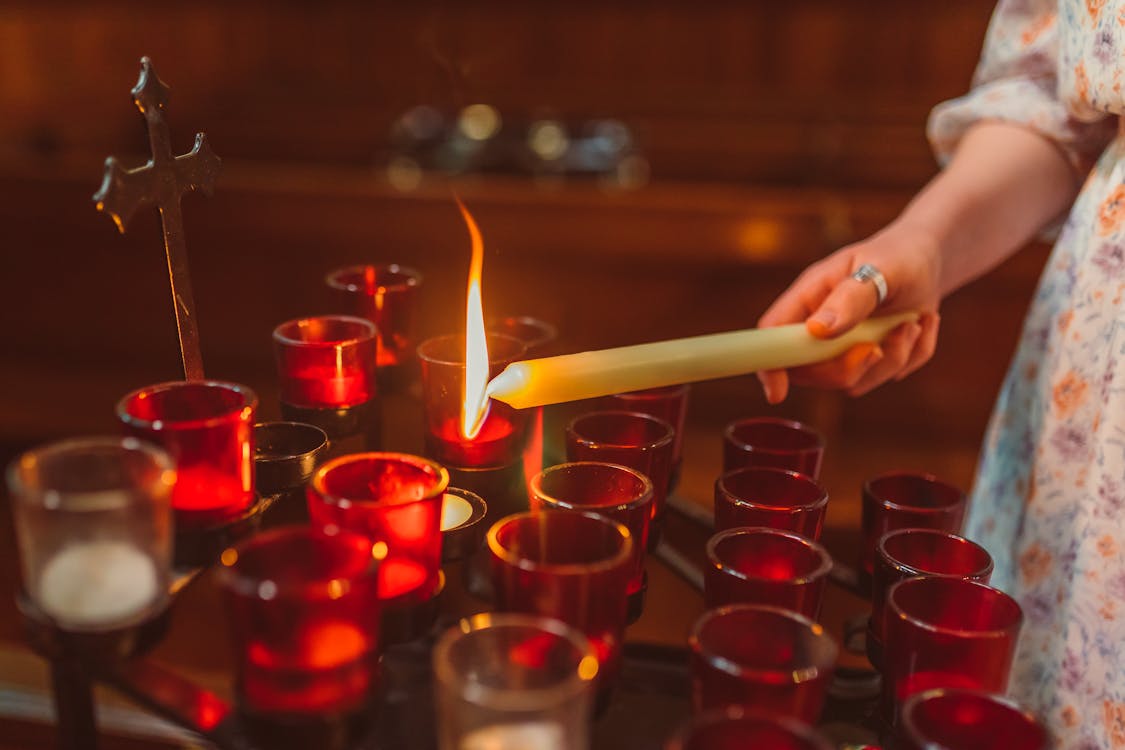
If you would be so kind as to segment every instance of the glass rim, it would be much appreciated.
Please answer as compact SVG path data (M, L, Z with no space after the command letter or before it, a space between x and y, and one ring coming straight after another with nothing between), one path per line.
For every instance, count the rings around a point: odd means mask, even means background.
M738 579L757 582L762 581L801 585L810 583L822 578L830 573L834 563L826 548L817 541L791 531L764 527L734 527L716 533L708 541L705 547L706 555L713 568ZM719 558L717 546L727 539L739 536L748 536L752 534L786 538L811 551L819 558L820 562L814 570L797 578L781 579L773 579L750 575L738 570Z
M216 566L216 576L220 585L238 595L261 601L295 598L339 599L351 593L353 581L377 581L379 564L386 555L385 546L370 542L366 537L333 524L321 527L302 525L288 525L262 531L224 549ZM254 577L237 571L235 567L244 552L280 540L316 537L350 537L364 541L371 550L365 567L353 575L315 578L282 584L269 577ZM266 583L272 583L274 588L270 595L263 595L262 586ZM372 596L377 596L373 588Z
M733 505L773 511L814 511L826 506L829 499L827 491L819 481L806 474L792 470L774 467L756 466L739 467L723 473L716 479L715 488L721 495ZM797 505L775 505L747 500L737 497L726 485L726 480L733 475L752 474L757 473L787 474L792 479L798 480L815 488L820 493L816 499L808 503Z
M436 347L447 342L465 339L465 333L454 333L430 337L420 343L416 349L417 358L427 363L464 369L467 364L462 360L453 360L433 355L422 350ZM490 345L489 350L489 365L496 365L509 359L513 361L518 360L526 354L528 346L517 337L508 334L491 332L486 332L486 342L497 340L508 342L515 344L516 353L502 357L496 356Z
M168 381L139 388L128 393L119 400L115 408L118 419L128 426L154 431L161 431L168 427L187 429L195 429L216 426L222 424L244 420L248 421L252 413L256 411L259 403L256 393L248 386L227 381L211 380L182 380L180 381ZM188 419L143 419L129 412L127 404L144 394L162 393L183 388L200 386L211 389L233 392L242 397L242 403L213 416Z
M824 449L826 441L822 433L811 426L797 420L782 417L762 416L760 417L747 417L731 421L724 426L722 434L723 440L743 452L752 452L779 455L788 455L820 451ZM734 434L739 427L748 424L763 424L789 428L795 431L813 438L813 444L807 447L797 448L777 448L752 446L744 440L737 438Z
M924 631L950 637L981 639L998 639L1008 637L1019 632L1023 621L1023 610L1015 599L1002 590L981 582L954 576L919 576L896 581L887 589L886 606L893 617ZM902 609L895 596L902 587L950 585L980 588L1014 608L1016 617L1008 626L975 629L937 625L926 621Z
M396 507L418 502L424 502L443 495L449 486L450 476L446 468L434 461L420 456L400 452L380 451L343 454L318 466L307 486L324 504L338 507L345 503L360 507ZM346 464L362 461L377 461L375 460L392 461L410 465L423 471L432 470L436 478L435 486L421 497L391 501L344 497L333 494L324 487L325 477L332 470Z
M282 322L273 328L272 337L276 343L297 348L341 348L358 345L370 341L377 340L378 332L376 326L369 319L348 315L329 314L331 315L315 315L296 318ZM304 323L315 320L350 324L357 326L363 330L363 334L347 338L321 341L311 341L295 338L282 331L292 327L299 327Z
M965 537L938 529L919 527L911 527L888 531L880 537L876 545L876 557L891 569L900 573L906 573L911 577L930 576L977 577L991 574L994 569L994 562L991 555L984 547ZM895 557L886 549L885 544L889 540L902 536L919 535L955 541L958 545L967 545L976 552L982 553L987 561L986 565L970 573L939 573L919 568Z
M43 444L20 453L7 465L6 480L12 496L18 502L31 503L31 496L54 497L58 495L75 496L99 495L115 489L83 490L62 492L49 487L35 488L28 485L22 477L22 473L43 460L93 449L117 450L118 455L135 452L147 456L160 471L158 481L163 483L170 493L175 484L177 472L175 463L167 451L155 444L133 437L90 436L64 439ZM97 512L120 508L133 504L131 498L108 506L102 505L64 509L68 513ZM126 487L116 489L131 489Z
M341 281L340 277L353 273L364 274L367 268L373 268L377 272L381 270L395 274L402 274L405 278L400 282L389 284L375 283L375 291L398 291L420 286L423 280L423 275L416 269L396 263L382 264L366 263L368 264L355 264L334 269L326 273L324 280L329 287L347 292L367 292L366 287L359 284Z
M255 437L255 453L253 460L255 464L268 464L292 462L296 458L305 457L317 453L327 447L329 440L326 432L321 428L309 423L290 420L273 420L264 422L258 422L253 425ZM290 434L297 433L310 438L310 442L316 439L317 445L283 455L271 456L260 456L256 453L262 445L260 433L272 431L283 431L288 430Z
M1024 721L1025 725L1035 727L1046 735L1045 729L1035 715L1007 696L975 688L950 687L928 689L911 694L903 702L900 714L903 732L913 740L924 739L929 742L929 736L916 726L914 712L920 704L934 700L939 701L943 699L969 698L979 702L1000 706L1012 712L1013 718L1017 716Z
M937 514L945 512L960 505L964 505L967 499L964 491L958 487L941 479L929 472L917 472L906 470L898 470L880 474L865 480L862 487L863 494L873 500L881 507L893 510L901 510L919 514ZM910 505L897 501L884 498L872 489L871 484L881 481L896 478L906 478L920 480L926 484L939 486L944 490L952 490L958 497L954 502L938 506L926 506Z
M644 474L624 465L609 462L589 461L566 462L545 468L532 477L528 487L537 500L551 507L580 511L627 511L641 507L653 499L654 487L650 479ZM583 467L596 467L600 469L610 469L615 473L625 473L641 481L641 491L636 497L614 505L594 505L580 504L544 493L541 489L543 478L564 469L573 469L577 467L580 472Z
M528 351L540 347L557 340L559 334L556 326L540 318L528 315L507 315L486 321L486 332L493 328L492 332L514 337L522 341ZM494 326L507 324L514 323L536 329L539 335L533 339L524 339L505 331L495 330Z
M629 529L621 523L591 512L574 510L560 510L551 512L526 511L509 515L496 521L488 531L486 535L488 546L492 554L506 564L521 570L552 573L558 575L581 575L601 572L627 565L632 561L633 549L635 542ZM515 554L499 542L498 536L501 529L506 525L555 516L564 514L584 517L597 523L611 526L619 532L621 539L620 549L594 562L572 563L546 563L533 560Z
M759 709L751 709L735 705L726 705L709 709L694 715L683 721L675 732L669 737L664 746L664 750L686 750L688 740L692 738L697 731L725 723L741 721L745 719L760 720L764 726L778 726L802 741L807 742L811 750L835 750L833 746L813 727L793 717L775 714L769 714Z
M657 450L673 443L675 438L675 429L670 423L660 417L642 412L625 410L600 410L583 413L571 419L566 428L566 435L582 445L593 449L606 448L622 449ZM620 417L627 416L654 423L665 430L664 434L653 440L641 443L626 443L602 441L584 437L578 433L575 425L584 420L606 415Z
M507 613L483 612L460 619L457 624L450 627L439 637L433 648L432 661L436 683L454 689L459 698L475 705L510 711L529 711L545 705L556 705L579 695L595 683L600 667L588 638L580 631L556 618L526 613ZM538 688L497 688L470 682L451 664L450 653L459 641L491 629L520 629L549 633L569 643L578 655L572 670L555 684Z
M726 674L741 678L757 679L782 677L792 684L802 684L813 680L833 669L839 654L839 646L821 625L803 614L777 606L744 603L726 605L705 611L696 621L692 627L688 642L691 651L713 668ZM702 642L701 634L706 625L716 619L737 612L749 612L773 614L802 627L811 637L828 645L823 661L811 660L809 665L796 669L754 667L738 663L716 652Z

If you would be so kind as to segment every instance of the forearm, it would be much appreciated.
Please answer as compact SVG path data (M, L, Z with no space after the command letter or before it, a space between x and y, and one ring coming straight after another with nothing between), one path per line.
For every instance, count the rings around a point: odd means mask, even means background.
M932 240L940 291L943 296L990 270L1027 243L1038 231L1065 212L1079 191L1080 179L1059 149L1042 136L1020 126L997 122L983 122L968 131L949 165L920 192L894 224L923 233Z

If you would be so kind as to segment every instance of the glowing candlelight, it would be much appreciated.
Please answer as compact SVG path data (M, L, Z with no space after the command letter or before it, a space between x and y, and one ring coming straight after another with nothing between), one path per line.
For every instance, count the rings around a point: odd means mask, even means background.
M742 375L762 370L789 368L827 360L839 355L855 344L878 341L900 324L918 319L917 312L907 312L864 321L847 333L832 339L819 339L811 335L803 324L730 332L517 362L510 365L487 385L486 395L519 409L598 397L677 384Z
M443 497L440 528L443 532L459 527L470 519L473 513L473 507L465 498L446 492Z
M487 400L486 389L489 377L489 360L482 303L481 280L483 261L483 241L479 230L473 218L458 198L457 203L470 234L472 251L467 292L466 315L465 372L461 432L466 439L475 438L480 430L487 412Z
M76 542L66 546L46 563L39 577L38 602L44 611L59 622L84 627L110 625L128 620L153 604L160 596L158 572L153 560L130 541L99 540L87 542Z

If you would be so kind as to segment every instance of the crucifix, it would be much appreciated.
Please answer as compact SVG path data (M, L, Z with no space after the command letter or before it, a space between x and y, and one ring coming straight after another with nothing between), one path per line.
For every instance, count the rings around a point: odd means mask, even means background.
M102 184L93 198L98 210L108 213L114 220L120 232L124 233L128 222L137 209L144 205L155 204L160 211L172 293L185 379L198 380L204 377L187 257L180 200L183 193L197 189L210 196L221 163L219 157L212 151L204 133L196 133L194 146L189 153L173 157L165 112L170 88L159 79L148 57L142 57L139 80L131 92L136 105L146 119L152 156L144 166L127 170L112 156L107 159Z

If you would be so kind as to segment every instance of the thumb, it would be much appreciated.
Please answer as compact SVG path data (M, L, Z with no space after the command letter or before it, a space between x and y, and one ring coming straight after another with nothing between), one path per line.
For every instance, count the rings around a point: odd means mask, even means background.
M871 282L860 282L850 276L839 282L836 286L806 321L808 332L819 338L830 338L840 335L871 315L878 303L877 292Z

